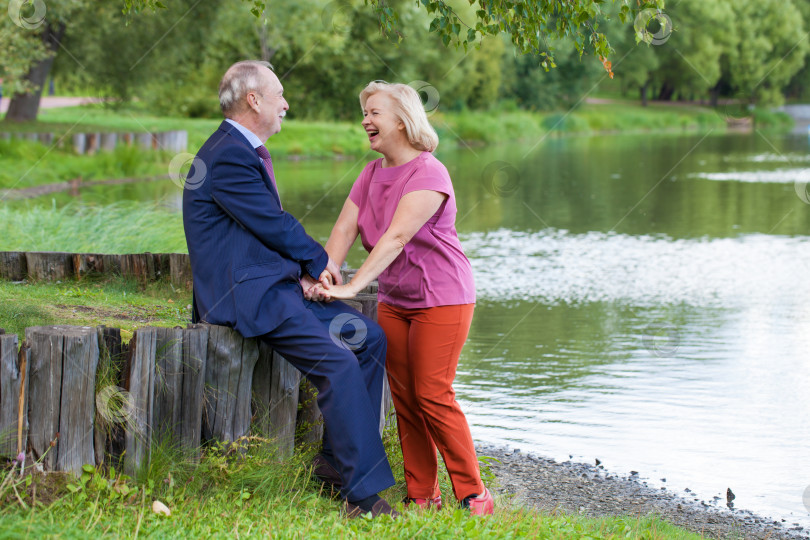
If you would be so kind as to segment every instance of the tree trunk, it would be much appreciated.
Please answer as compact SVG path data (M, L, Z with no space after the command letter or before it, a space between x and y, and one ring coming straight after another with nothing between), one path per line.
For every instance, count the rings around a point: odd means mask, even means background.
M718 104L719 95L720 91L720 82L710 89L710 107L716 108Z
M55 25L46 24L42 37L44 44L49 53L46 58L34 64L26 75L26 80L33 85L34 89L29 94L17 94L12 97L5 119L13 122L33 121L37 118L42 91L52 66L57 50L65 32L66 27L64 23L59 23Z
M641 105L645 107L648 106L648 97L649 81L646 81L640 88L640 93Z
M662 101L670 101L676 90L676 88L672 84L666 81L662 85L658 97L658 99Z

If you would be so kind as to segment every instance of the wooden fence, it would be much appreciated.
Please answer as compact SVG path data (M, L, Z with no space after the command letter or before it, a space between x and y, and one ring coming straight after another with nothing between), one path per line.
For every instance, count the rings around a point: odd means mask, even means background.
M191 267L188 254L159 254L147 253L114 255L102 254L55 252L7 252L0 252L0 278L15 281L21 281L27 279L38 281L52 281L96 275L111 274L134 278L143 283L155 281L168 276L174 286L190 290L192 283Z
M188 131L167 131L154 133L144 132L98 132L66 134L58 136L53 133L0 132L0 139L22 139L40 143L49 146L55 144L60 147L73 150L76 154L93 154L99 151L111 151L121 145L136 145L143 149L163 150L177 153L186 151L188 144Z
M273 440L281 456L289 455L296 444L316 443L322 439L323 429L314 387L281 356L257 339L245 339L231 328L197 323L186 328L143 327L136 330L128 343L122 342L120 329L103 327L47 326L26 328L22 344L18 336L0 331L0 455L11 456L25 450L30 459L41 460L45 469L78 472L83 465L123 459L125 472L132 474L148 460L154 444L169 444L197 458L201 442L209 440L234 441L252 432ZM0 252L0 277L13 280L32 279L44 280L65 279L97 273L119 273L147 281L169 275L176 285L191 287L191 272L187 254L138 254L116 255L39 252ZM347 303L375 321L377 317L376 283ZM386 381L381 408L381 432L392 403ZM349 278L354 271L346 270L343 278Z
M154 444L168 444L195 460L203 440L236 441L252 432L271 440L281 456L290 456L296 444L317 443L323 436L322 418L316 402L314 387L281 356L257 339L245 339L231 328L197 323L186 328L145 327L137 329L128 343L122 343L120 329L103 327L47 326L26 328L23 344L15 334L0 334L0 455L13 456L24 450L30 459L41 461L45 470L80 472L83 465L123 459L124 469L130 475L149 460ZM376 316L376 294L363 294L352 304L367 315ZM385 385L381 410L381 432L391 404L390 392Z

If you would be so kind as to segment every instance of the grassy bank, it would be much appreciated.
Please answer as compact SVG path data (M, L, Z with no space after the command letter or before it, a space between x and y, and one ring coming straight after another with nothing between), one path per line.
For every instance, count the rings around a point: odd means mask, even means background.
M520 141L531 142L555 136L630 133L725 131L727 119L741 113L720 108L652 104L645 108L627 101L607 104L585 104L570 112L529 112L503 106L496 110L433 114L430 119L439 133L442 144L463 145L497 144ZM77 156L68 151L50 148L36 143L15 140L0 142L0 188L23 188L81 178L86 180L134 177L168 173L172 153L143 151L136 148L121 148L111 153L100 153L94 156ZM113 111L99 104L80 107L42 110L39 122L23 124L1 124L0 131L48 131L60 134L88 131L146 131L187 130L189 134L189 152L194 153L219 124L219 120L156 117L136 110ZM275 157L285 159L359 157L368 151L368 144L358 116L356 122L316 122L285 120L281 133L271 139L267 145ZM785 114L757 110L755 117L758 128L789 130L792 122Z
M93 326L104 325L121 329L128 340L135 329L142 326L166 326L185 325L190 318L191 293L183 290L176 290L169 283L161 281L142 286L131 280L113 278L101 280L86 279L59 283L14 283L0 279L0 326L8 333L23 337L25 327L55 324L84 325Z
M97 206L69 205L60 208L33 205L29 208L21 207L0 206L0 251L61 251L85 253L134 253L145 252L166 253L187 251L181 213L157 206L136 202L119 202L114 204Z
M525 537L556 538L700 538L655 518L611 517L595 519L575 515L547 514L525 509L505 497L498 497L495 516L474 519L449 501L441 512L407 512L402 519L348 520L340 514L341 502L325 494L310 478L309 465L314 449L301 449L291 458L280 460L266 440L253 438L243 441L245 454L214 446L205 448L199 464L192 462L166 446L153 448L151 464L132 478L121 476L119 466L97 470L88 466L78 479L68 475L35 473L20 479L5 460L0 461L0 538L55 536L69 538L150 536L196 538L204 537L347 538L508 538ZM112 278L99 281L15 284L0 280L0 324L8 333L22 334L24 327L46 324L105 325L122 328L126 340L139 325L170 326L186 323L190 294L173 290L169 283L155 283L143 288L124 280ZM401 454L394 429L389 427L383 440L398 483L383 494L390 501L399 501L405 496ZM151 506L156 499L170 507L172 516L153 514ZM452 498L447 476L442 473L440 485L446 501ZM483 457L482 471L486 484L497 484Z
M329 496L310 479L309 464L313 451L301 451L289 460L278 460L265 441L253 439L244 457L229 456L214 448L206 449L199 464L189 463L166 449L154 448L152 465L135 479L126 478L113 470L97 471L89 466L79 478L45 476L38 474L20 482L16 488L18 498L8 487L1 489L0 538L55 536L67 538L147 536L181 538L448 538L607 538L688 539L699 537L652 518L641 519L620 517L595 519L578 516L543 514L522 508L499 496L495 515L477 519L451 503L438 512L407 512L398 520L388 518L347 520L340 512L341 502ZM401 471L401 457L393 430L389 430L384 439L393 470ZM399 473L398 484L382 494L390 501L401 499L405 494L403 482ZM156 515L150 507L158 499L172 511L170 516ZM444 494L450 493L446 481L442 485Z

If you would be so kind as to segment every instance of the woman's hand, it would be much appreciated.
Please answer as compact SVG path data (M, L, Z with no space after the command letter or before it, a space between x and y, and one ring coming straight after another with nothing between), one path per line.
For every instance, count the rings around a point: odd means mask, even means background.
M356 286L355 286L350 282L343 285L330 284L325 287L321 287L323 293L328 300L345 299L350 299L355 297L359 292Z

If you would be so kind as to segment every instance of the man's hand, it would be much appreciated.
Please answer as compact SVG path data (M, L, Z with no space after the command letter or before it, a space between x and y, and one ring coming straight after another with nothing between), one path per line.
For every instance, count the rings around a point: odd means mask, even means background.
M307 274L303 274L299 281L303 291L304 298L308 300L312 300L313 293L316 286L320 283Z
M327 301L329 298L324 289L319 281L317 281L310 276L305 274L300 280L300 283L303 290L303 295L306 300L317 301Z
M326 289L328 286L333 284L342 285L343 281L339 267L330 257L327 264L326 268L319 278L319 280ZM328 282L328 285L324 280L324 274L329 273L331 277Z

